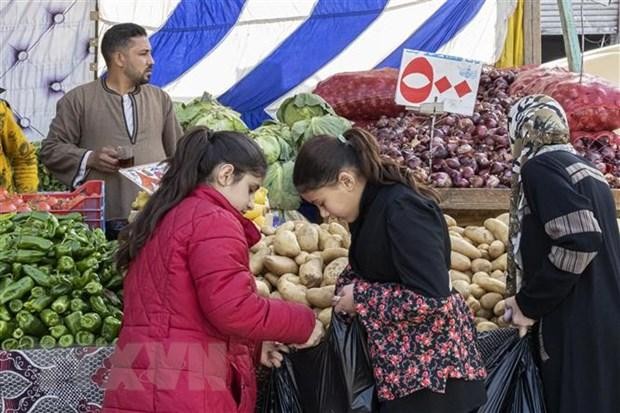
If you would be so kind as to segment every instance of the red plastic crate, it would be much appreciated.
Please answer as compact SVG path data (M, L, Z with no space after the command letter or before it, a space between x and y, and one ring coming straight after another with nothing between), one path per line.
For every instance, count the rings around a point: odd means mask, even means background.
M62 209L55 209L49 212L54 214L61 215L78 212L84 217L84 222L92 228L100 228L105 230L105 204L104 200L105 192L105 182L101 180L92 180L86 182L71 192L48 192L29 194L23 194L22 199L27 202L36 199L42 195L47 196L51 196L60 200L64 200L69 201L66 207ZM70 200L75 200L74 204Z

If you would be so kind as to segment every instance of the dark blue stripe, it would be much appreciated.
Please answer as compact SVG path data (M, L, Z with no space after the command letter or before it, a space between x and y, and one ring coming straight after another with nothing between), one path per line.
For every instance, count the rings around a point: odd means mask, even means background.
M197 62L204 58L222 39L235 24L242 10L244 0L182 0L177 6L163 27L150 37L155 65L151 80L152 84L162 87L175 80L188 70Z
M365 30L382 12L388 0L362 0L348 1L320 0L309 18L260 64L219 98L220 102L242 113L244 121L251 127L255 127L268 117L263 110L267 105L286 93L318 70L339 54Z
M483 5L485 0L447 0L443 5L404 42L376 67L393 67L397 68L400 66L403 49L410 49L434 52L438 50L451 39L473 19Z

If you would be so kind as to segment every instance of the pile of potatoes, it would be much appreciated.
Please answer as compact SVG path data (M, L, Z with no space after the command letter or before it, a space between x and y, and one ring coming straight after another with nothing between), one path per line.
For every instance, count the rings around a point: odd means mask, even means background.
M450 278L453 288L463 295L468 305L475 315L475 322L477 330L481 332L492 330L509 325L502 319L505 309L508 236L509 232L508 225L509 214L505 213L497 217L485 220L483 226L474 226L460 227L452 217L445 215L449 229L451 244L451 263Z
M263 239L250 249L250 268L255 277L257 289L260 295L300 303L312 308L320 321L327 327L331 319L331 306L337 278L348 265L348 251L351 241L351 236L347 229L339 223L334 222L318 225L303 221L289 221L275 229L271 227L262 227Z

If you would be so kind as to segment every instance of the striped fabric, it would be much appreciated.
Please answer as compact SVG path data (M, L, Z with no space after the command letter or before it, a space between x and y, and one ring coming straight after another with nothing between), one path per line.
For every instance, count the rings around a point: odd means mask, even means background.
M582 252L566 249L561 247L553 246L548 256L551 263L560 270L575 274L582 274L590 263L596 256L599 252Z
M553 240L569 235L592 232L596 232L601 233L601 229L597 220L592 211L583 209L556 218L550 221L545 224L545 231L549 236Z
M242 114L249 126L255 126L268 117L283 99L295 93L311 91L318 82L336 73L384 67L398 67L403 48L419 49L494 63L501 53L508 20L517 1L451 0L294 0L164 0L153 2L98 0L101 17L99 39L108 27L117 22L132 21L145 26L150 35L155 62L152 83L162 87L176 100L187 100L207 91Z
M571 180L573 184L577 184L582 180L586 178L592 178L597 180L603 183L608 186L608 182L600 171L582 162L578 162L573 164L566 168L567 173L571 176Z

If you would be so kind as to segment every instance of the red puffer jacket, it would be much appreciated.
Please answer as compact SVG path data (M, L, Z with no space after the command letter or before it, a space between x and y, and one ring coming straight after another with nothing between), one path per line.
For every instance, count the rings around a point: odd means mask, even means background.
M199 187L161 220L152 236L132 263L124 283L124 321L114 356L104 402L104 413L157 412L186 412L249 413L255 411L256 387L254 363L262 340L270 340L288 343L304 343L309 337L315 324L314 313L301 305L263 298L257 295L253 277L248 268L249 262L248 248L259 240L260 235L252 223L241 216L220 193L207 185Z

